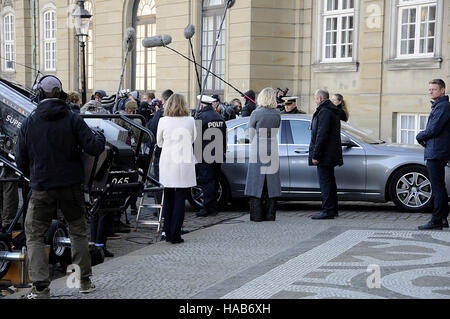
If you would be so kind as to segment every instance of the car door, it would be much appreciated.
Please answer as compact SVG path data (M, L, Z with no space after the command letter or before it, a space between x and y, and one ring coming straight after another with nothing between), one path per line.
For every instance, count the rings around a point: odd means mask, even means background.
M343 159L344 165L340 167L335 167L335 174L339 197L342 200L349 199L354 200L359 198L364 200L366 189L366 152L359 142L349 135L347 135L354 144L352 147L343 146L342 149ZM344 136L343 132L340 136Z
M303 119L289 120L288 141L289 139L288 151L290 171L290 191L295 197L318 198L320 194L320 188L318 179L316 166L309 166L308 162L309 152L309 145L311 137L310 124L310 120ZM366 186L366 157L364 149L360 146L356 140L350 139L356 143L354 147L342 147L344 166L335 168L335 174L339 197L342 200L348 199L363 198Z
M249 161L249 152L250 142L248 132L248 122L238 124L238 125L228 130L228 146L226 156L226 162L222 166L222 170L229 182L233 197L240 197L244 195L246 182L247 172ZM289 176L288 159L286 145L281 144L281 139L283 127L283 122L278 133L280 168L282 193L287 193L289 190Z
M287 127L286 132L288 159L290 171L290 194L296 197L320 197L320 190L317 175L316 168L308 165L309 149L310 140L311 140L310 120L306 119L292 119L286 122Z

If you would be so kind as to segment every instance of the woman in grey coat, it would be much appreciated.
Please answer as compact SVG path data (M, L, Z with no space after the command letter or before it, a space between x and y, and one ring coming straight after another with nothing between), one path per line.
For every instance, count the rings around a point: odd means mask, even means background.
M251 115L248 126L251 144L250 149L250 157L247 175L245 195L250 197L250 220L255 222L266 221L275 221L276 217L276 200L281 194L280 167L278 149L278 133L281 121L280 111L277 109L276 92L273 88L265 88L259 95L257 101L259 106Z

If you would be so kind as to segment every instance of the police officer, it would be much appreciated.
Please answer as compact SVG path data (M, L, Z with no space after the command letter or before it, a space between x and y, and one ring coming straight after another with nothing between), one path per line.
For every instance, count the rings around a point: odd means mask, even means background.
M203 193L203 209L197 213L197 217L204 217L217 214L217 203L218 181L221 169L221 163L225 161L226 145L226 124L222 116L218 114L212 104L218 100L208 96L203 96L201 102L201 107L197 119L202 121L202 134L200 135L202 139L202 155L196 167L198 184L201 188Z
M298 109L297 105L297 101L298 97L285 97L283 98L284 102L284 110L280 113L289 115L294 114L304 114L306 113Z

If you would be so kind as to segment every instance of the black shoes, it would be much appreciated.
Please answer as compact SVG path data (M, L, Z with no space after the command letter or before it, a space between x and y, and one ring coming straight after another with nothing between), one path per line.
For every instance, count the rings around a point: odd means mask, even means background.
M217 212L209 212L204 209L201 209L200 212L196 213L197 218L198 217L202 217L215 216L217 215Z
M313 220L325 220L334 219L334 215L328 215L327 213L323 212L320 213L313 216L312 217Z
M419 230L442 230L443 226L443 224L442 223L438 224L434 223L430 221L430 222L425 225L421 226L418 227Z
M449 228L449 225L447 217L446 219L445 217L442 221L442 226L445 228Z
M184 243L184 239L182 238L177 239L172 241L169 241L173 244L177 244Z
M117 224L116 222L114 229L116 233L130 233L130 226L127 225L120 221Z
M107 257L114 257L114 253L113 253L105 248L104 251L104 256Z

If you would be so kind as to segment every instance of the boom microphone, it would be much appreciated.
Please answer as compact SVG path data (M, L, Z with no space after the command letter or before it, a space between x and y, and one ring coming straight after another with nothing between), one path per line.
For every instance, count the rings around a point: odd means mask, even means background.
M233 5L234 7L235 1L236 0L228 0L227 6L229 7L227 8L231 8Z
M184 32L184 36L186 39L190 39L194 36L195 32L195 26L191 24L190 24L185 28Z
M157 35L159 36L148 37L142 40L142 43L143 47L148 48L158 47L163 46L169 45L172 41L172 39L170 35Z
M136 31L133 27L129 27L126 31L123 43L124 50L128 51L126 52L130 52L135 48L136 40Z

